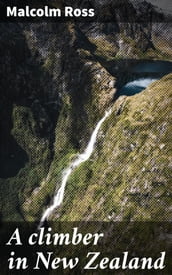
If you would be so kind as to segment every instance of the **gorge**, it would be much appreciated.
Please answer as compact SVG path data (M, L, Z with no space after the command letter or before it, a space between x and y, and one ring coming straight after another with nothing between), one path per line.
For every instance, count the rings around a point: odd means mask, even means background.
M57 208L62 204L64 197L66 185L69 178L72 172L82 163L89 159L94 149L99 129L107 117L111 114L112 110L111 109L108 111L106 111L104 116L97 124L92 134L88 144L84 152L78 155L78 157L69 164L69 167L64 170L62 174L62 179L60 184L57 184L57 189L55 192L52 204L44 211L40 220L39 229L44 223ZM141 74L147 73L151 75L153 74L157 77L172 71L172 63L168 62L159 61L152 63L141 62L131 70L136 74L141 77ZM125 95L130 96L140 92L147 88L151 83L155 82L159 78L150 78L140 78L128 83L123 87L122 87L118 93L118 96Z

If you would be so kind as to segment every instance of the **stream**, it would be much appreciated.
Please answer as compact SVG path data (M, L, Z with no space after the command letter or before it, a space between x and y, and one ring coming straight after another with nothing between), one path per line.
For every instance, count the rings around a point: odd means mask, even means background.
M65 190L67 182L70 176L75 169L82 163L88 160L90 157L94 149L98 134L99 130L106 119L111 114L112 110L110 109L111 110L105 112L105 114L102 119L98 122L91 136L87 146L84 152L78 155L76 159L69 164L68 168L65 169L62 175L62 179L61 182L60 187L56 193L55 193L52 204L45 210L41 218L40 223L38 228L40 228L49 217L54 211L56 208L60 206L63 201L64 195Z

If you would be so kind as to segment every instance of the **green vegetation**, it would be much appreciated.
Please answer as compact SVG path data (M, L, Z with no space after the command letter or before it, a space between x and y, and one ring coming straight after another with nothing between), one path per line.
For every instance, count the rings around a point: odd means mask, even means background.
M172 90L171 91L172 79L172 75L169 75L151 85L143 92L129 98L124 98L124 105L122 113L118 116L114 113L120 102L115 103L113 113L110 118L106 121L103 128L103 132L100 136L97 146L91 161L88 161L79 167L73 174L68 183L64 203L61 212L61 220L78 220L82 219L97 220L168 220L172 214L170 210L172 201L170 173L172 172L170 151L172 150L172 142L170 139L171 126Z
M29 197L32 190L38 186L43 178L47 175L49 166L50 154L48 142L47 142L36 135L35 130L36 126L36 122L33 117L33 115L30 108L21 106L14 105L12 117L13 117L13 128L11 133L15 138L18 143L27 153L29 157L29 161L25 167L19 171L18 176L6 179L0 179L1 197L1 210L4 219L12 221L19 220L23 219L24 214L20 208L20 205Z
M170 48L167 43L164 43L167 41L161 40L156 40L154 37L154 42L155 42L154 46L149 45L150 46L146 45L146 50L144 44L148 44L148 41L143 37L138 40L134 39L129 36L128 36L122 32L119 36L115 39L110 36L98 36L94 38L92 37L89 38L89 41L96 46L96 50L94 52L95 55L106 60L107 61L109 61L132 58L139 59L162 60L167 60L171 59L171 55ZM117 41L121 41L122 45L120 47Z
M118 48L115 44L115 40L114 42L110 36L108 40L108 37L104 36L98 36L94 38L93 37L89 37L89 41L96 46L96 52L95 50L94 54L102 58L104 58L109 61L113 60L115 58L116 54L117 50L118 52Z

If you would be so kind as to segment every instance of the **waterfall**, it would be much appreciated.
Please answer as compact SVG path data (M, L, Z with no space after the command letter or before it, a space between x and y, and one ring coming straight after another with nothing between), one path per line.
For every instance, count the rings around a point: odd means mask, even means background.
M98 133L100 128L102 124L111 113L112 111L111 109L108 111L106 111L104 116L97 124L91 136L88 144L84 152L78 155L76 159L70 163L69 167L65 169L62 175L62 179L60 187L55 195L53 199L52 205L51 205L46 209L41 218L39 229L43 224L53 212L56 208L60 206L63 201L65 189L67 182L72 172L82 163L88 160L90 157L94 149Z
M157 78L142 78L135 80L126 84L124 87L132 89L130 88L132 88L136 86L137 88L137 86L143 88L143 89L147 87L149 85L157 80Z
M130 96L138 93L142 91L146 88L152 83L156 81L159 78L141 78L137 79L131 82L129 82L124 86L123 86L119 92L119 95L125 95Z

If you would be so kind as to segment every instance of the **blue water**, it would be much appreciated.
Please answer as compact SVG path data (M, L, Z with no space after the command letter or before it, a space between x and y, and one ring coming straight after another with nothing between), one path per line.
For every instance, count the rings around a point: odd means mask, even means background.
M132 81L128 83L124 86L122 88L119 93L121 94L119 95L125 95L130 96L140 92L148 87L151 83L155 82L158 78L139 78L139 79Z
M118 91L118 95L124 95L131 96L135 94L139 93L145 89L152 83L157 80L163 77L163 76L172 72L172 62L162 61L143 61L138 64L133 66L130 70L131 74L131 76L133 75L136 79L131 81L127 83Z
M160 73L167 74L171 72L172 72L172 62L164 61L145 61L143 62L142 62L133 67L131 70L132 73Z

